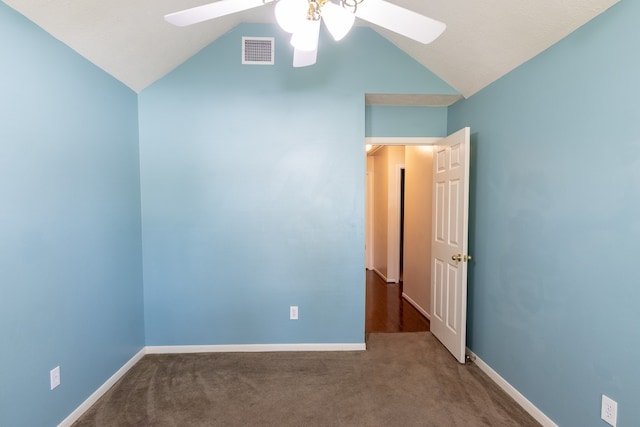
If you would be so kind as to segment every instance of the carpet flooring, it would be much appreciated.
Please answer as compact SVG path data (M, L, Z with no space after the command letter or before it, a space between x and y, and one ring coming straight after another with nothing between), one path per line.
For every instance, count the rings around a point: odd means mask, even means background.
M373 333L367 337L367 351L357 352L204 353L194 354L146 355L115 385L75 423L73 427L92 426L339 426L434 426L441 427L464 426L536 426L540 425L473 364L460 365L429 332L387 334Z

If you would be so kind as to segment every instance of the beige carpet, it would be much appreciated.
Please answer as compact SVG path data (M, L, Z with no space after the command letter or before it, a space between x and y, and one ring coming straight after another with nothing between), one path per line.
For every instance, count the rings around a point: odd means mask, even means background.
M366 352L237 353L222 353L163 355L147 355L137 364L73 426L362 426L539 426L532 418L474 365L460 365L429 332L415 333L369 334Z

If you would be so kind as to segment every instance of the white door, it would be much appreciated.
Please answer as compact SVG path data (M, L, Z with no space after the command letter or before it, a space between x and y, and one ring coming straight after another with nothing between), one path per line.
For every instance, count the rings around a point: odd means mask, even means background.
M467 279L467 262L470 258L467 253L468 239L468 208L470 128L465 128L436 143L434 147L433 214L432 255L431 320L431 331L457 359L461 363L465 363L466 335Z

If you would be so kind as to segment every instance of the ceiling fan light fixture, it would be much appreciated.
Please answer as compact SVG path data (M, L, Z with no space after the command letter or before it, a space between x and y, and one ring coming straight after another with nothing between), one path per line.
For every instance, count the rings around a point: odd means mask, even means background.
M291 40L291 44L295 49L303 51L310 51L317 50L318 42L319 38L320 22L319 20L311 20L305 19L304 22L292 36Z
M339 41L347 35L355 22L355 15L349 11L342 7L328 1L322 8L322 18L330 34L331 34L335 41Z
M307 15L308 8L308 4L306 0L280 0L276 3L275 10L275 17L278 24L285 32L292 33L296 33L301 25L303 25Z
M257 7L266 4L275 2L275 16L278 24L285 31L292 34L291 43L294 47L294 67L312 65L316 60L320 27L320 20L324 21L333 38L337 41L345 37L353 26L356 17L423 44L431 43L445 31L446 24L385 0L217 0L212 3L165 15L165 19L172 24L180 26L189 25Z

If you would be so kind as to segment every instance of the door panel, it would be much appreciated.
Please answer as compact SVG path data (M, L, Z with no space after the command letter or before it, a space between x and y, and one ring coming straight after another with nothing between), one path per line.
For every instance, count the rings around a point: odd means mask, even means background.
M432 309L433 317L435 317L438 321L442 322L443 317L444 313L444 302L442 290L440 287L432 287L433 294L432 299L434 306ZM434 265L434 281L437 283L442 283L444 280L445 264L441 261L436 258Z
M449 236L449 245L453 247L458 247L460 244L460 225L459 220L460 208L461 184L459 180L451 180L449 183L449 208L450 220L448 221L449 229L448 238Z
M455 334L458 332L457 317L458 297L459 293L458 286L458 269L451 266L452 265L447 265L448 270L447 281L447 291L446 295L447 305L447 320L446 324L450 331Z
M434 201L434 214L433 214L435 230L434 231L435 240L440 243L444 243L445 235L445 217L444 219L445 211L445 187L444 183L435 183L435 187L434 192L435 196Z

